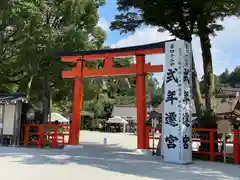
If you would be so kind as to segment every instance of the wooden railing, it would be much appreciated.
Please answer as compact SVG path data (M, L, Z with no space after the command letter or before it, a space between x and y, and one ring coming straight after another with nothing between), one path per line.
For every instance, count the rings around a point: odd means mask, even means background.
M36 145L38 148L42 148L47 146L48 145L52 148L61 148L65 146L63 145L66 145L68 141L69 131L69 125L61 124L27 124L25 125L24 126L24 146Z
M193 155L199 154L200 155L209 155L209 160L211 161L215 161L215 157L218 156L232 156L235 164L240 164L240 130L233 130L232 132L233 136L232 140L228 141L218 140L220 138L216 137L217 133L217 129L209 129L197 128L193 128L193 137L192 141L194 144L194 142L198 143L202 145L208 145L208 148L203 148L204 150L208 149L210 151L203 151L198 149L193 150ZM216 151L216 146L217 144L217 149L219 148L219 144L223 144L224 142L226 145L230 145L229 144L233 146L233 151L232 153L226 152L227 153ZM159 137L154 136L154 137L150 134L149 138L151 141L155 141L155 143L153 144L157 145L157 142L154 140L159 140ZM149 149L156 149L156 147L149 147Z

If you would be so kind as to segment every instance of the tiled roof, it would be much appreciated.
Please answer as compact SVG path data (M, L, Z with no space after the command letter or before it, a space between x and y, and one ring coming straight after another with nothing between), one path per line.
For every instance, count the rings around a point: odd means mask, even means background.
M0 93L0 104L11 103L16 103L18 101L26 102L27 101L26 97L24 93Z
M117 105L113 107L112 113L111 115L112 117L117 116L121 117L127 120L136 120L137 118L137 110L135 106L121 105ZM149 111L149 109L148 107L147 112L150 112ZM148 118L149 114L149 113L147 115Z
M240 88L226 87L220 87L220 91L223 92L227 92L225 93L229 92L233 92L231 93L236 92L240 92Z
M218 114L222 114L232 112L237 103L240 103L240 95L239 97L234 99L230 98L216 98L217 104L216 102L217 106L216 113ZM137 116L137 112L136 107L132 106L122 105L117 105L113 107L112 116L119 116L127 119L128 117L131 118L136 118ZM161 113L165 112L164 111L164 103L161 103L158 107L154 108L155 111ZM196 113L195 104L194 106L194 101L192 98L192 105L193 103L192 111L194 115Z
M112 112L112 116L118 116L128 118L126 117L132 118L136 118L137 116L137 114L136 107L132 106L128 106L116 105L115 107L114 105Z
M81 116L83 116L94 117L94 113L93 112L87 111L82 110L81 112ZM64 113L63 116L71 119L72 117L72 113L71 112L69 113Z
M218 114L222 114L232 112L232 111L236 105L239 101L239 97L234 99L224 98L218 98L216 99L217 103L215 104L217 104L216 113ZM158 113L163 113L164 111L164 103L162 102L156 109L155 107L155 111L160 112ZM193 105L192 109L192 113L195 114L196 112L194 100L192 98L192 105Z

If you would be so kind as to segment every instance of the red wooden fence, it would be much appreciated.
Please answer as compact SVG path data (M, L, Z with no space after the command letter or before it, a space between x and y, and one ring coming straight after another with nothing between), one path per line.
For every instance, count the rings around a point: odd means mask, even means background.
M60 148L65 146L68 142L69 141L64 138L69 136L69 125L63 124L26 124L24 127L24 146L35 145L39 148L42 148L47 145L50 145L51 148ZM34 135L36 138L35 140L33 137ZM34 132L32 131L30 130L34 130Z
M37 145L38 148L42 148L46 145L49 144L51 148L58 148L62 147L68 143L68 140L65 138L69 136L69 125L59 124L27 124L26 126L25 124L24 135L24 144L25 146L32 145ZM203 132L208 134L207 138L205 139L199 139L193 138L192 142L206 143L209 144L209 150L208 152L198 151L193 151L193 154L196 154L209 155L211 161L214 161L216 156L222 156L225 154L222 152L215 152L215 144L218 143L223 143L223 141L216 140L217 138L215 137L217 133L217 129L212 129L194 128L193 131L193 135L200 132L203 133ZM233 148L233 153L226 153L227 156L233 156L235 165L236 164L240 164L240 130L233 130L233 140L231 141L226 141L226 144L232 144ZM33 139L29 138L33 135L36 135L37 139ZM36 132L31 132L29 131L34 128ZM155 140L159 140L159 137L154 137ZM153 139L153 135L152 137L150 134L149 139ZM155 147L149 147L149 149L155 149ZM59 132L60 127L63 132Z
M209 150L208 152L198 151L193 151L193 154L196 154L209 155L211 161L215 161L215 157L218 156L222 156L225 154L222 152L216 152L215 149L215 144L223 143L223 141L216 140L217 138L215 137L217 133L217 129L209 129L197 128L193 128L193 135L200 132L207 132L208 136L206 139L198 139L194 138L193 137L192 142L206 143L209 144ZM228 144L232 144L233 148L233 153L226 153L226 156L233 156L235 165L236 164L240 164L240 130L234 130L232 131L233 135L233 140L231 141L227 141L224 143ZM157 137L149 136L149 139L152 139L159 140L159 137ZM149 149L157 149L154 147L149 147ZM156 130L153 131L156 132Z

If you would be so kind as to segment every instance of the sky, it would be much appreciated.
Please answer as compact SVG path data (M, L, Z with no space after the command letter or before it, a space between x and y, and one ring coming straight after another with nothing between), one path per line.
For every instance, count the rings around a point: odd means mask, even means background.
M212 48L211 49L213 60L213 65L214 73L218 75L225 71L226 67L231 73L236 66L240 65L240 47L239 49L240 41L240 20L234 17L230 17L221 22L224 26L224 31L218 32L216 37L211 37ZM174 38L167 32L162 32L164 33L157 32L157 29L153 27L142 27L137 29L135 33L122 34L118 31L111 31L109 28L110 23L114 20L115 15L118 14L116 0L107 0L106 5L100 8L99 13L100 18L99 21L99 25L105 30L107 34L107 38L105 44L109 45L114 48L115 47L126 47L136 45L141 45L150 43L159 42L170 39ZM194 37L192 45L193 45L193 50L198 77L201 78L203 74L202 60L201 49L198 37ZM146 61L154 65L159 64L164 64L165 59L164 54L158 55L152 55L146 57ZM161 84L163 80L163 73L156 73L155 76Z

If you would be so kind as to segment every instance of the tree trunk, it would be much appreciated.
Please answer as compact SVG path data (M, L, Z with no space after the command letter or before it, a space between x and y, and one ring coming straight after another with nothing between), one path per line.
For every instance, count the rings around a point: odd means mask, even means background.
M26 92L26 97L29 101L30 95L30 93L33 80L34 76L31 76L29 80Z
M204 20L204 17L200 17L197 22L202 53L203 62L204 78L204 84L205 104L205 110L204 115L199 122L200 127L205 128L217 128L215 112L216 105L215 102L215 82L214 78L212 61L211 48L211 43L209 35L209 30L207 26L207 24ZM210 147L208 143L201 143L201 146L199 147L199 151L202 151L209 152ZM209 140L209 136L205 137L204 138L204 133L208 133L206 132L201 132L200 135L200 139L204 139ZM219 144L215 143L215 152L219 151L218 150L218 145ZM218 140L217 131L215 134L215 140L217 141Z
M23 80L21 81L19 86L17 90L19 93L19 91L21 92L25 92L27 100L29 100L30 96L30 95L32 84L34 77L32 74L29 78L30 79L26 79L24 82Z
M43 96L43 110L44 118L44 122L47 123L49 118L48 115L49 117L50 103L50 93L48 92L50 92L49 88L50 90L47 77L45 77L44 80L44 88L43 93L44 91Z
M202 52L203 63L204 75L204 82L205 102L205 107L208 112L209 113L213 115L215 114L215 97L214 78L212 61L211 48L211 44L209 35L207 25L203 20L199 20L198 23L199 34Z
M161 135L160 135L158 143L156 150L156 156L161 156L161 143L162 145L161 141L162 141Z
M51 117L52 109L52 90L49 86L49 100L48 98L49 104L49 120L51 123L52 115Z
M201 94L200 86L196 70L195 65L194 58L192 58L192 90L194 101L195 104L193 104L193 106L195 105L196 112L197 117L201 117L203 113L204 107L203 109L203 104Z

